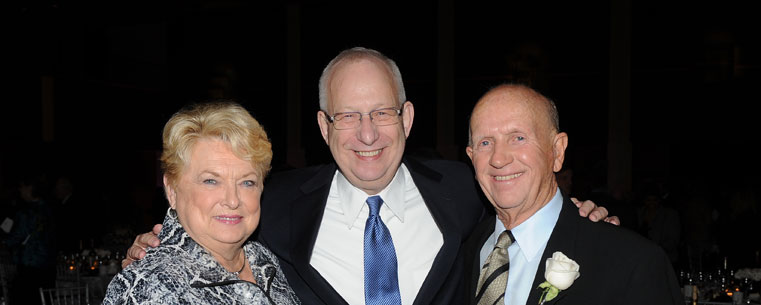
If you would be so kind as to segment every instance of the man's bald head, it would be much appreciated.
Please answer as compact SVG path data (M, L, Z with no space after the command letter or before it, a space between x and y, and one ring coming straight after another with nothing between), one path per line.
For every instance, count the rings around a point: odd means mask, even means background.
M513 101L523 101L530 104L533 104L533 108L546 120L546 124L550 127L550 131L555 133L559 132L559 116L556 105L553 101L531 88L524 85L516 84L504 84L493 88L486 92L479 100L474 107L469 124L469 134L468 145L472 147L472 131L473 115L482 109L486 103Z

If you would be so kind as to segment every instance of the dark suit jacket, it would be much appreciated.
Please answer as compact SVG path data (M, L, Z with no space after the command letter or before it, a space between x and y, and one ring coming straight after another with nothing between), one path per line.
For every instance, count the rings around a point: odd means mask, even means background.
M347 304L342 298L309 263L329 192L333 176L338 167L334 163L290 171L271 176L263 193L261 218L258 236L280 259L281 266L291 286L304 304ZM461 253L462 245L483 215L485 204L476 188L472 170L463 163L439 160L431 161L421 161L405 158L404 162L443 236L443 244L413 304L459 304L463 298L461 284L463 264Z
M565 196L564 201L559 218L549 239L534 279L531 292L526 304L538 304L542 290L536 288L544 281L545 261L556 251L560 251L580 265L580 276L567 290L561 291L557 297L544 304L683 304L683 300L672 265L662 249L645 238L630 230L602 222L594 223L578 215L578 208ZM466 244L465 259L468 265L465 272L466 300L463 304L474 304L475 291L479 274L479 252L489 235L493 233L496 217L492 216L484 219L477 227Z

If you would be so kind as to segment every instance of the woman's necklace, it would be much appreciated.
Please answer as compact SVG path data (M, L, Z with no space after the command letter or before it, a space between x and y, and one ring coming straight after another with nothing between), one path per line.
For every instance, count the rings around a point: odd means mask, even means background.
M239 276L239 275L243 270L245 266L245 259L242 266L243 267L239 268L241 269L235 272L231 272L234 274L232 275L238 276Z
M238 276L242 272L245 267L246 263L245 255L243 255L243 263L241 267L238 271L234 272L232 272L233 275Z

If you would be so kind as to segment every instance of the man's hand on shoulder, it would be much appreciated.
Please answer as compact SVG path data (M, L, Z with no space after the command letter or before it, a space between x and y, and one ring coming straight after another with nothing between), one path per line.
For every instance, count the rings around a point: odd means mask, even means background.
M146 249L150 247L156 247L161 243L157 236L161 230L162 226L161 224L156 224L153 228L151 232L144 233L137 236L135 240L126 253L127 253L126 258L122 262L122 268L126 268L130 264L135 261L142 259L146 254Z
M597 207L595 203L589 200L581 201L575 198L570 198L579 209L579 215L583 217L588 217L588 219L594 222L597 222L602 219L604 221L616 225L620 225L620 221L617 216L613 216L607 217L608 213L607 209L601 206Z

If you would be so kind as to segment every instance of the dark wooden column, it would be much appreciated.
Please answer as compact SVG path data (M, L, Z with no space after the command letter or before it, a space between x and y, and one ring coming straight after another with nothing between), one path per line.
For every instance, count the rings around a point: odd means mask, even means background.
M295 167L303 167L305 164L304 150L302 146L302 123L303 121L301 107L301 74L300 17L300 4L292 3L287 6L286 19L287 17L287 56L286 60L287 66L287 85L286 89L287 93L287 150L286 161L288 165ZM311 118L307 118L306 122L311 122Z
M455 121L454 110L454 0L443 0L438 2L438 28L437 35L438 39L437 52L437 77L436 81L437 95L437 121L436 135L437 151L446 159L455 160L458 156L457 147L455 144L455 135L453 123Z
M607 155L608 159L607 178L608 186L613 194L617 196L630 193L632 186L632 150L630 125L631 95L631 0L611 0L610 29L609 111L608 118L609 126Z
M43 142L49 143L54 141L55 137L55 117L54 80L53 76L41 76L41 124L42 122L41 131L41 138Z

